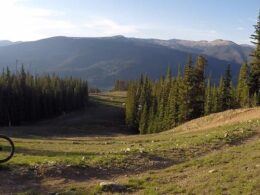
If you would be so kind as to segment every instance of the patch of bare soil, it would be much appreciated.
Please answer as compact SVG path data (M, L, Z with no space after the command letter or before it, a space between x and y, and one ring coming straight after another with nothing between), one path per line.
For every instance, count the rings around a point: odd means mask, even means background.
M126 178L132 175L137 175L149 171L163 169L185 161L191 158L198 158L206 155L212 152L225 149L230 146L224 145L210 147L210 145L206 145L202 148L198 147L190 148L188 150L180 149L166 150L161 152L160 156L147 153L133 154L129 154L129 157L119 163L112 162L107 165L97 166L94 167L85 165L76 166L65 164L40 164L32 166L12 166L8 167L4 166L0 166L0 175L1 181L0 190L0 194L10 194L28 191L34 191L38 193L46 194L47 192L52 193L64 190L70 187L87 189L91 186L97 185L100 182L105 180L114 181L118 180L118 178ZM240 144L256 141L260 135L258 130L258 133L244 141L239 143ZM165 158L161 157L165 155Z
M12 167L12 168L0 166L0 179L1 177L0 186L0 194L11 194L19 192L23 192L29 189L38 189L40 185L40 178L35 177L33 172L28 169L29 168L19 167Z
M61 190L65 186L72 184L77 186L77 183L83 183L87 186L97 182L97 181L110 180L117 177L124 175L135 175L150 170L156 170L168 167L174 163L171 159L167 159L153 155L142 153L144 154L132 155L127 159L118 165L116 163L112 163L106 166L98 166L94 167L86 166L78 166L57 164L53 165L45 164L37 165L29 167L27 166L16 166L6 167L2 166L0 169L0 178L6 178L3 180L1 179L0 194L9 194L21 192L34 190L38 192L52 192L57 190Z
M78 186L86 188L91 185L95 185L101 181L106 180L115 180L120 177L127 177L130 175L136 175L151 170L159 170L187 160L182 156L193 157L198 157L209 153L215 150L221 150L223 146L212 148L206 146L203 148L191 148L187 151L174 149L175 150L165 150L158 156L147 153L143 153L130 155L128 158L119 164L111 162L106 166L100 166L96 165L95 167L87 166L76 166L59 164L57 165L44 164L32 166L12 166L8 167L0 164L0 194L14 194L16 193L34 190L38 193L46 194L48 192L52 193L67 188L70 186ZM227 111L222 113L213 114L206 117L194 120L183 125L175 129L174 131L197 131L220 126L229 123L241 122L260 118L260 108L256 108L252 109L243 109ZM244 142L251 142L259 139L259 133L248 139Z

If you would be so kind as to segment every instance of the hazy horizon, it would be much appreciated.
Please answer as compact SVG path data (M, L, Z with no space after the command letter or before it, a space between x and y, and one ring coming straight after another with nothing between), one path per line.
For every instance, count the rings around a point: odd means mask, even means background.
M75 0L76 1L65 0L61 2L57 1L44 0L10 0L8 1L0 0L0 25L1 27L0 40L21 41L32 41L57 36L80 37L105 37L118 35L122 35L127 37L146 38L153 38L166 40L171 39L193 40L196 41L205 40L210 41L218 39L229 40L241 44L250 44L249 38L253 31L253 26L256 22L259 6L258 0L251 0L250 4L242 0L232 0L228 1L222 0L215 2L207 2L200 0L195 2L190 0L183 1L171 0L159 1L153 0L149 1L139 1L135 0L129 1L109 0L105 1Z
M239 45L245 45L254 46L251 42L249 43L240 43L230 40L218 38L210 40L200 40L182 39L174 38L165 39L150 37L143 37L145 38L139 37L121 35L119 34L120 35L103 36L74 36L58 35L47 37L43 37L38 39L32 40L23 41L21 40L14 41L5 39L6 40L1 40L0 38L0 41L9 41L15 43L22 42L20 43L25 42L38 41L46 39L59 37L76 38L103 38L118 37L122 36L121 37L137 39L153 39L166 41L171 40L191 41L198 42L212 42L220 40L224 41L228 41L233 42Z

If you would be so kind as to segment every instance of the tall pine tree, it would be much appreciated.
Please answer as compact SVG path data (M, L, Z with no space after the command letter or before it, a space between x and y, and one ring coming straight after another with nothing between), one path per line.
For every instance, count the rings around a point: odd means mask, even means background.
M194 94L193 98L194 112L193 117L196 118L202 116L204 113L205 92L205 79L204 72L207 61L203 56L198 56L195 66L194 73Z
M250 105L249 88L248 84L248 80L249 74L248 67L247 63L244 63L241 67L239 75L238 83L237 88L237 100L240 107L249 107Z
M253 35L251 35L252 43L256 45L255 49L251 55L252 56L252 60L251 62L249 82L250 86L250 95L255 97L255 95L257 100L256 101L258 106L260 103L260 11L259 13L258 20L256 25L254 25L255 31Z

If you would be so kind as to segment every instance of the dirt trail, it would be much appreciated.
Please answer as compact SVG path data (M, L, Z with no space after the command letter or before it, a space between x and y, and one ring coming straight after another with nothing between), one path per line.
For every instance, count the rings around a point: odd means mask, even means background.
M69 186L73 186L75 188L80 188L84 189L96 186L103 181L112 181L118 183L127 182L130 177L137 177L142 174L146 173L147 171L151 171L156 172L168 168L172 166L186 161L187 160L177 162L172 159L154 158L146 159L141 154L138 158L138 156L133 159L128 163L134 163L132 167L127 167L124 169L116 169L116 167L109 169L99 169L101 170L84 169L80 168L81 171L73 168L68 172L67 177L61 176L63 177L57 175L53 177L47 177L42 180L43 189L51 189L59 191L60 189L65 188ZM258 142L260 138L260 128L258 128L257 133L253 136L248 138L237 144L228 146L226 145L219 148L210 149L204 153L198 154L198 156L192 159L199 159L211 154L222 152L230 149L230 147L236 147L243 144L250 144ZM135 194L134 192L130 194Z
M29 189L44 193L45 191L53 192L60 191L58 190L72 186L75 188L87 188L91 186L97 185L100 181L107 180L119 181L127 179L129 175L138 175L150 170L157 170L165 168L181 162L177 162L169 158L159 158L156 156L150 156L144 153L136 156L130 157L125 164L127 166L124 168L111 165L108 167L97 167L61 165L55 165L51 166L47 165L37 165L30 167L23 167L19 166L10 168L5 166L0 166L0 171L1 177L6 179L1 179L0 194L9 194L6 192L23 192ZM196 119L167 132L166 133L178 132L201 131L214 127L240 122L257 119L260 119L260 108L256 108L252 109L247 109L231 110L221 113L214 114L198 119ZM78 113L73 113L68 116L63 116L55 120L45 121L36 124L42 124L43 128L49 127L50 123L53 130L56 124L58 128L62 127L63 122L67 122L72 126L67 129L73 128L73 125L77 124L82 125L82 122L89 116L82 116L82 118L78 119L77 118ZM239 144L250 143L260 140L260 129L257 129L257 134L250 138ZM209 153L210 151L198 155L197 157L200 157ZM224 148L218 148L218 150L222 150ZM75 127L79 131L79 127ZM108 128L107 127L109 133L109 126Z
M117 101L109 96L101 95L97 96L95 95L91 95L89 104L84 109L77 111L69 113L65 113L62 115L55 118L32 123L17 127L2 127L0 133L8 135L12 137L36 137L34 136L43 137L67 137L90 136L112 136L127 135L132 134L135 132L130 132L126 129L124 119L124 111L123 107L119 106Z

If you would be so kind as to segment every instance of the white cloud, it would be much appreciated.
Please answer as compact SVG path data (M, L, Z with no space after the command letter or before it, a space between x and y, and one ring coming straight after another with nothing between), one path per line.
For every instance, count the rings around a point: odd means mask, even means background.
M153 21L147 22L142 24L138 23L134 25L125 23L121 23L116 20L111 20L110 18L102 17L92 17L85 13L81 13L82 18L76 18L72 15L66 15L72 13L65 13L55 10L27 6L27 2L32 0L0 0L0 40L6 39L8 40L17 41L21 40L23 41L40 39L46 37L61 35L70 36L88 36L92 37L105 36L120 35L131 36L147 38L147 37L165 39L175 38L195 40L212 40L220 38L225 39L227 33L220 32L215 30L216 27L207 24L203 22L198 26L194 25L189 27L176 24L167 25L163 23L156 23ZM233 28L238 31L244 32L247 28L244 28L245 24L239 24ZM246 18L250 21L257 20L250 18Z
M71 21L65 19L67 14L56 10L46 9L34 7L28 7L26 3L29 0L0 0L0 41L5 39L15 41L24 41L35 40L47 37L60 35L71 36L108 36L121 34L124 35L133 35L138 32L137 27L133 25L120 24L110 19L106 18L89 18L86 20L83 18L78 19L72 23Z
M6 1L4 0L0 0L0 29L1 27L0 35L0 39L7 39L15 41L22 40L33 40L53 35L60 32L64 32L72 30L75 27L68 21L57 19L57 17L63 13L47 9L29 7L23 6L24 1L18 0L10 0Z

